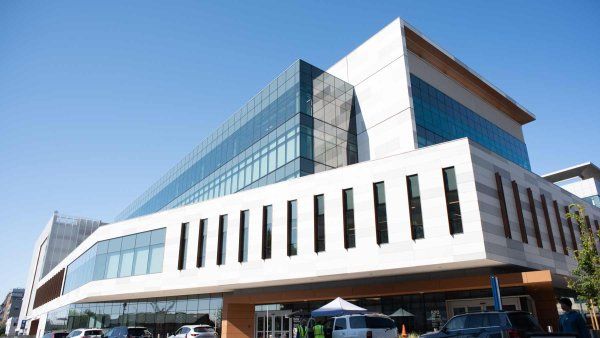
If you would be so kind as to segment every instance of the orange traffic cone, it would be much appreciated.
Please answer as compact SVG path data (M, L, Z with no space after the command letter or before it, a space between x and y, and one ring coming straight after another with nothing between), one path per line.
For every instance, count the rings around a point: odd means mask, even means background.
M408 334L407 336L405 325L403 323L402 326L402 330L401 337L403 338L407 338Z

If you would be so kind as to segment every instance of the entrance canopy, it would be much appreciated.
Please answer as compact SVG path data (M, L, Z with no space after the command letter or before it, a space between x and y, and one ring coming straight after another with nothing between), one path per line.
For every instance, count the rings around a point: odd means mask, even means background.
M369 312L365 309L350 303L339 297L336 298L336 299L320 308L315 310L311 312L312 317L337 316L348 314L360 313L364 313Z

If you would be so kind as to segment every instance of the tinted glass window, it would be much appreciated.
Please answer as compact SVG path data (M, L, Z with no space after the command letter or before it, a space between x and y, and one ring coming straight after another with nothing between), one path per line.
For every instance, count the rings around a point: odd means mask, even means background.
M87 330L86 332L85 330L85 335L101 335L102 333L102 331L100 330Z
M128 334L131 336L140 337L138 336L143 336L144 334L145 329L143 328L132 328L128 329Z
M364 317L360 316L354 316L349 318L350 326L353 329L366 328L366 323Z
M68 333L64 332L60 332L58 333L54 333L54 338L64 338L68 336ZM52 337L51 335L50 337Z
M484 319L486 317L482 314L472 314L474 315L469 315L467 316L466 325L467 328L475 328L484 327Z
M453 318L446 324L445 328L448 330L457 330L465 328L466 316L459 316Z
M382 329L395 328L395 322L389 318L383 317L359 316L350 317L350 327L354 329L359 328Z
M211 327L196 327L195 329L194 327L194 332L200 332L198 333L207 332L214 332L214 329Z
M365 319L367 327L367 328L378 329L388 329L393 328L396 326L394 321L389 318L383 317L374 317L366 316Z
M186 327L185 327L181 329L181 333L183 334L187 334L190 330L190 328Z
M520 313L508 313L508 317L513 327L519 330L530 331L542 331L542 329L539 325L537 321L533 318L531 314L525 313Z
M335 321L334 331L335 330L345 330L347 326L347 323L345 318L337 318Z

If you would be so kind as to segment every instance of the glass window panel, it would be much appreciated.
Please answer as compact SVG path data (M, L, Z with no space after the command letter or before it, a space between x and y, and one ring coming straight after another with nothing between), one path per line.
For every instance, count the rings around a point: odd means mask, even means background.
M139 233L136 235L136 239L135 246L137 248L146 246L150 245L150 241L151 233L150 231L147 232Z
M129 235L131 236L127 236L123 237L122 241L121 250L126 250L134 248L136 239L136 235Z
M153 230L151 234L151 243L149 244L153 245L158 244L165 243L165 240L166 228L160 228L162 229Z
M145 247L141 248L135 248L134 265L133 274L136 275L142 275L147 273L148 267L149 248L148 247Z
M108 253L108 259L106 271L105 278L116 278L118 275L119 263L120 257L120 253L118 252Z
M123 277L130 276L132 272L133 263L134 257L134 251L135 250L132 249L121 252L121 256L119 272L119 277Z
M163 259L164 251L164 247L161 243L157 245L153 245L150 249L150 259L148 273L157 273L162 272Z
M118 237L120 238L116 238L109 240L108 249L108 251L109 253L116 252L120 251L121 247L122 239L122 237Z

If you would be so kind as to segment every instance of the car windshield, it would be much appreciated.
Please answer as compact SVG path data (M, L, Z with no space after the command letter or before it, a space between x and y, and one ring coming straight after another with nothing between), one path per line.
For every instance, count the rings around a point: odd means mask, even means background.
M522 312L516 312L514 313L508 313L508 317L510 321L514 328L530 332L543 331L542 329L535 319L531 314Z
M202 333L205 332L214 332L214 329L211 327L196 327L195 329L194 327L194 332Z
M128 331L128 335L137 337L144 336L145 330L145 328L129 328Z
M370 316L354 316L350 318L350 327L354 329L358 328L381 329L390 329L395 328L395 322L389 318L384 317Z

